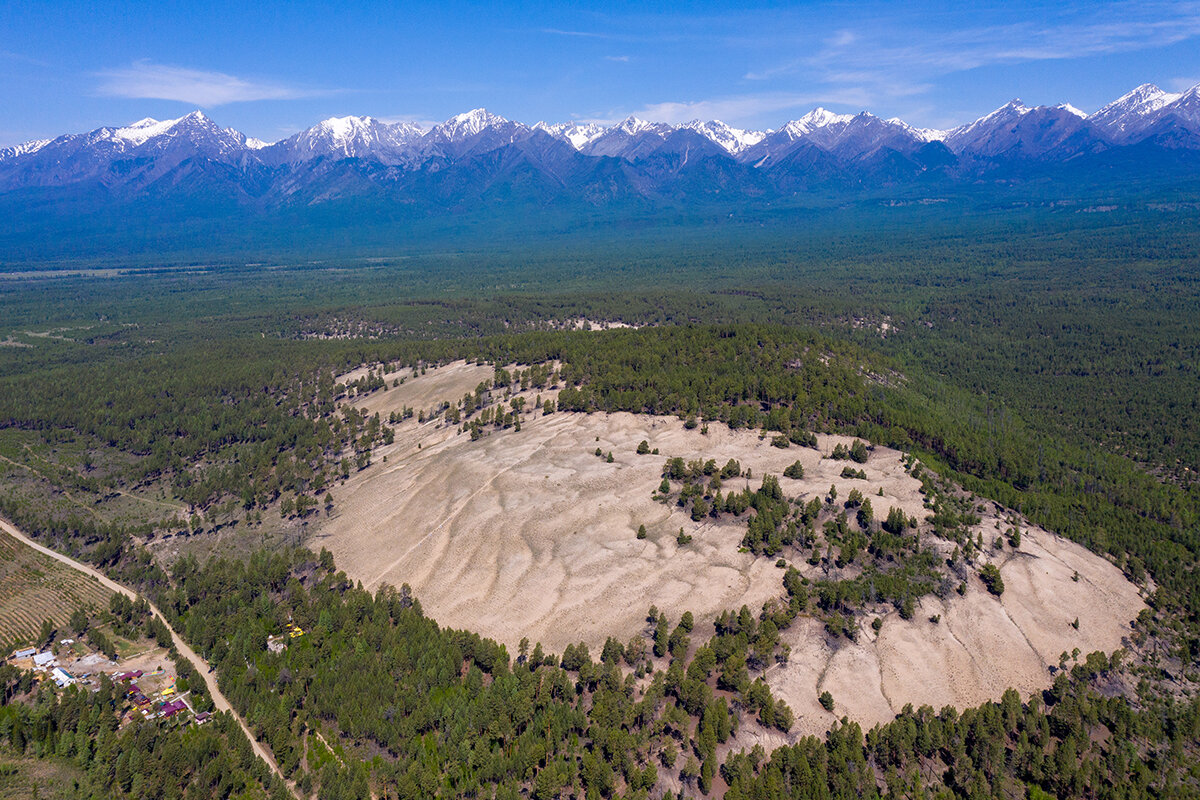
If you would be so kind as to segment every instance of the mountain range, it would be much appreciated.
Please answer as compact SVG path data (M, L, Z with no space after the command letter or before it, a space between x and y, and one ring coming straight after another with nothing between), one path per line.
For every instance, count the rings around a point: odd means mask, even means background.
M1171 94L1147 83L1089 115L1069 105L1029 107L1017 99L971 123L949 130L923 129L868 113L838 114L819 108L772 131L747 131L713 120L675 125L629 118L611 126L579 122L525 125L476 108L426 129L409 122L387 122L371 117L335 117L272 144L220 126L199 110L167 122L152 119L0 149L0 205L13 208L35 199L38 213L53 214L57 209L107 207L149 198L228 203L239 209L272 209L366 199L426 213L487 203L611 205L617 203L769 201L805 193L886 192L908 186L972 186L1052 179L1078 181L1149 180L1147 176L1196 178L1200 164L1200 86Z

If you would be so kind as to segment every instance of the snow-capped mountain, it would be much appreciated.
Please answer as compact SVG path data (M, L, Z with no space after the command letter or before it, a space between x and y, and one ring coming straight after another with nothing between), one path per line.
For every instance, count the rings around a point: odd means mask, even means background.
M791 121L776 131L769 132L756 144L747 148L742 155L742 160L764 167L781 162L791 154L808 147L814 147L844 160L854 160L873 156L882 149L908 155L914 152L929 140L915 129L899 120L884 120L865 111L857 115L835 114L819 107L799 119Z
M394 163L398 154L423 136L424 132L419 126L406 122L388 124L371 117L346 116L329 118L308 129L280 142L261 148L264 160L275 163L297 164L320 158L334 159L351 158L374 158L384 163Z
M760 142L766 134L762 132L734 128L720 121L706 121L694 120L679 127L693 130L716 144L734 156Z
M587 155L600 156L611 156L630 160L637 157L638 152L650 152L677 128L669 124L650 122L631 115L617 124L608 128L585 144L580 150Z
M1165 95L1161 105L1143 114L1139 125L1136 118L1130 121L1123 141L1131 143L1144 138L1153 138L1164 142L1171 141L1173 146L1193 147L1200 146L1200 85L1175 95Z
M988 176L1039 169L1140 144L1143 148L1119 163L1124 170L1153 150L1157 164L1173 163L1170 153L1200 152L1200 86L1175 94L1146 83L1089 116L1070 105L1028 106L1017 99L974 121L951 130L918 129L899 119L883 119L870 113L841 114L819 107L770 131L743 130L715 120L670 124L629 117L613 125L573 122L527 126L478 108L455 116L427 130L407 122L388 123L369 116L332 117L286 139L269 144L218 125L199 111L171 120L142 119L134 123L30 142L0 150L0 194L28 187L100 187L115 198L150 192L185 192L200 186L258 203L327 202L342 196L378 191L414 204L435 196L447 203L469 196L509 196L508 184L538 188L541 197L563 192L572 197L688 196L763 197L779 191L790 195L820 186L859 187L915 180L988 180Z
M432 136L451 142L461 142L479 134L486 129L511 124L508 120L493 114L482 108L478 108L471 111L457 115L434 127L430 132Z
M1069 104L1029 107L1017 98L976 121L948 132L943 141L955 153L987 158L1039 158L1069 144L1069 151L1061 154L1067 156L1100 144L1101 138L1087 121L1086 115Z
M0 162L21 156L32 154L51 142L53 140L47 139L41 139L27 142L10 147L0 148Z
M1115 141L1122 141L1134 136L1146 128L1149 120L1161 110L1179 100L1182 95L1169 93L1152 84L1143 84L1104 107L1088 117L1089 122L1105 131Z
M435 158L452 160L473 154L483 153L529 137L532 132L529 127L493 114L482 108L457 115L435 126L417 142L409 163L413 164Z
M853 115L847 114L836 114L821 107L817 107L800 118L789 122L773 133L782 139L793 140L801 139L817 130L825 128L843 126L853 120Z
M0 189L27 186L59 186L94 181L109 187L124 186L143 188L168 176L173 183L185 181L187 174L209 172L209 165L221 165L238 170L256 160L246 143L246 137L238 131L221 128L199 110L176 119L161 121L149 118L122 127L103 127L87 133L63 135L36 147L28 144L15 149L23 151L0 162Z
M589 123L581 124L574 122L551 124L539 122L533 126L533 130L540 130L556 138L569 142L576 150L580 150L607 129L603 126L596 123Z

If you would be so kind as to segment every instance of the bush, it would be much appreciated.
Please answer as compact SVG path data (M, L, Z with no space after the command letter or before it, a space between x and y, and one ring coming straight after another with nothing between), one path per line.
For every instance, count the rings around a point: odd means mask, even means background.
M799 459L787 467L783 472L784 477L795 479L802 479L804 476L804 469Z
M821 706L827 711L832 712L834 707L834 699L828 690L821 693L818 699Z

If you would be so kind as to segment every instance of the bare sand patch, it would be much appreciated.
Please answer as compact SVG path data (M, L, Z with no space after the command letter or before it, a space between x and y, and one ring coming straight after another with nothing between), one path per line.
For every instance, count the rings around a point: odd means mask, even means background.
M472 393L481 382L491 384L495 371L494 366L469 363L460 360L441 367L430 366L414 377L412 367L386 373L383 377L388 389L353 398L349 403L361 411L365 409L371 413L380 413L385 420L392 411L399 412L407 407L420 411L435 407L444 401L457 402L466 394ZM338 382L345 383L361 379L371 371L368 367L361 367L336 378ZM404 380L399 386L393 386L393 381Z
M749 603L753 608L780 592L780 571L767 561L738 551L743 525L710 521L695 524L683 510L652 501L665 456L728 458L762 444L754 433L722 431L705 437L685 431L678 420L623 414L557 414L527 419L521 432L497 432L475 443L452 428L410 422L398 427L395 444L375 451L375 463L337 491L339 510L322 528L312 544L331 548L340 567L369 586L409 583L430 614L445 624L471 628L513 646L525 635L555 651L580 640L597 647L609 634L628 638L640 630L646 610L653 603L676 619L686 610L710 618L724 608ZM643 438L665 455L636 455L634 450ZM691 543L680 547L675 539L681 527L694 537ZM615 454L611 464L593 454L596 448ZM635 538L641 524L649 529L646 541Z
M965 707L996 699L1010 685L1024 695L1049 687L1061 654L1078 648L1082 655L1099 649L1109 653L1121 647L1132 621L1144 606L1138 592L1111 563L1076 544L1037 528L1024 528L1018 553L1009 548L994 556L1007 588L999 599L988 593L976 576L969 579L965 597L952 593L946 601L931 595L922 598L912 620L902 621L896 611L886 614L878 637L864 624L857 642L830 639L816 619L800 620L781 636L794 650L787 667L768 670L767 681L796 711L798 733L819 733L844 714L866 726L889 721L905 704ZM816 703L819 694L828 689L837 703L831 714ZM986 518L980 527L994 529Z
M368 588L409 583L425 610L442 624L476 631L514 647L523 636L558 653L568 644L584 640L596 651L610 634L626 640L642 631L647 607L655 604L674 621L686 610L696 614L699 636L706 636L717 613L746 604L756 613L764 601L782 594L781 573L772 560L738 551L745 520L694 522L682 509L652 500L666 458L737 460L754 475L725 481L724 491L757 488L764 473L778 475L796 459L805 466L805 479L779 479L787 496L825 496L833 484L842 498L855 488L871 499L877 518L894 506L922 521L927 513L919 482L906 471L903 453L877 447L863 466L867 480L841 478L846 462L823 458L848 437L819 436L819 448L775 448L757 433L711 423L707 433L686 429L679 419L628 414L572 414L524 415L522 431L497 431L475 443L450 425L412 420L397 425L395 442L374 452L372 465L335 490L336 508L310 542L331 549L340 567ZM857 642L830 638L820 621L803 616L781 637L792 647L789 663L767 669L766 680L797 711L796 733L819 733L844 714L867 726L890 719L904 704L965 707L998 697L1010 685L1025 694L1048 686L1061 651L1116 650L1143 604L1136 588L1108 561L1050 533L1022 524L1021 547L987 551L1008 587L997 599L972 574L964 596L924 597L911 621L881 607L884 625L876 636L865 615ZM458 363L357 401L373 411L456 400L492 375L491 368ZM1005 523L990 503L977 529L989 544ZM836 700L833 715L819 707L816 696L828 689ZM641 439L660 454L636 455ZM694 538L690 544L677 545L679 528ZM641 523L649 530L645 541L635 537ZM815 578L816 568L791 560Z

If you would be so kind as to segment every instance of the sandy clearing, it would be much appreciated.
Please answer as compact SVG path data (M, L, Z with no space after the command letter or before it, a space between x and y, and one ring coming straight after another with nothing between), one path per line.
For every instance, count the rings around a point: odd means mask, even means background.
M819 448L775 448L757 433L710 424L708 434L686 430L679 419L627 414L565 414L525 414L522 431L498 431L475 443L452 427L409 420L397 426L395 444L376 450L372 465L335 490L334 517L323 521L310 545L330 547L340 567L367 586L409 583L429 614L443 624L474 630L514 647L524 635L555 652L581 639L597 650L609 634L626 639L643 631L645 610L654 603L674 621L687 609L697 616L699 636L708 636L716 613L746 604L753 610L782 591L781 572L771 560L737 552L744 521L694 523L684 511L651 500L666 457L736 459L754 475L725 482L725 491L757 486L765 473L778 475L796 459L806 467L804 480L779 479L786 494L808 499L836 488L840 499L856 487L871 499L878 519L893 505L922 521L927 513L919 482L905 470L903 453L877 447L863 468L867 481L840 477L847 462L822 458L848 437L819 436ZM765 678L798 714L794 733L819 733L844 714L867 726L888 720L906 703L964 707L997 698L1010 685L1025 694L1048 686L1061 652L1117 649L1143 604L1136 589L1106 560L1047 532L1022 524L1021 552L989 550L1008 586L999 600L972 575L965 596L924 597L910 622L881 607L885 623L877 637L863 616L858 643L830 639L817 619L801 618L782 637L792 648L788 665L770 667ZM492 375L492 369L458 362L361 400L372 411L427 406L458 398ZM988 544L1008 523L989 502L977 529ZM827 688L837 701L833 715L820 708L816 697ZM661 454L638 456L634 450L643 438ZM682 527L694 540L681 548L674 538ZM793 555L791 561L815 577L818 573ZM639 523L649 529L646 541L635 539ZM611 464L593 454L597 447L615 458Z
M1078 648L1081 653L1117 650L1144 604L1136 588L1110 563L1074 543L1035 527L1023 527L1019 553L1006 546L995 558L1007 587L1000 599L989 594L977 577L971 576L965 597L953 594L945 601L931 595L922 599L912 620L903 622L895 611L886 614L878 638L864 624L857 643L830 640L817 620L802 620L781 635L794 651L827 653L826 662L815 656L791 659L786 669L768 672L767 681L797 712L796 734L821 733L837 718L846 715L867 727L890 720L905 704L967 707L998 698L1007 686L1015 688L1024 696L1048 687L1054 678L1048 667L1058 664L1060 654ZM835 697L834 713L825 712L816 697L826 689ZM995 516L985 518L978 529L995 531ZM939 624L929 621L940 614Z
M428 367L425 373L412 378L412 368L406 368L384 374L384 379L388 388L363 396L353 398L350 403L359 410L365 409L371 413L379 412L385 420L392 411L401 412L406 406L422 412L438 405L443 401L458 402L465 394L472 393L481 382L491 383L495 373L494 366L457 361L441 367ZM366 366L337 377L338 382L344 383L365 377L369 371ZM403 379L404 383L393 388L393 381Z
M666 454L688 457L734 457L722 435L703 437L685 431L678 420L629 415L559 415L527 419L521 432L505 431L475 442L449 428L407 423L397 428L396 444L376 451L376 462L336 493L338 510L312 544L331 548L340 567L372 589L382 582L410 584L428 612L442 623L477 630L513 646L525 635L555 651L581 639L596 647L611 633L627 639L640 629L646 609L654 603L675 619L687 609L709 619L724 608L749 603L755 607L780 591L780 571L767 561L737 551L743 528L738 524L694 523L682 510L650 500ZM637 456L634 451L643 438L664 451L660 456ZM759 443L756 434L741 433L738 452ZM675 536L681 526L694 536L692 543L678 547ZM594 455L596 447L615 453L612 465ZM636 540L638 525L647 525L648 539Z

